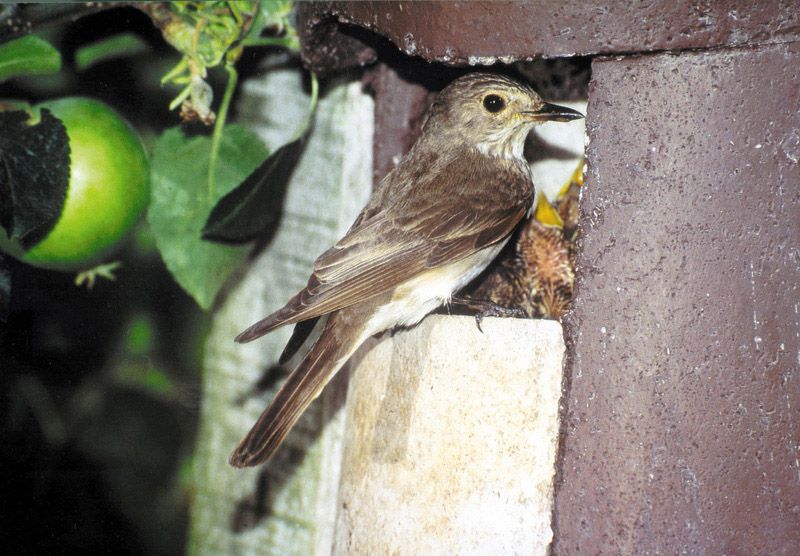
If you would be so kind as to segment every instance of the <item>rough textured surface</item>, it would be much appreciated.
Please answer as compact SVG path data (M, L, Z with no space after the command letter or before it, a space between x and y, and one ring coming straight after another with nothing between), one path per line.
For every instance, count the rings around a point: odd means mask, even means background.
M567 0L560 2L475 1L465 2L414 1L402 2L333 2L300 4L300 29L303 34L303 55L306 62L320 72L370 62L376 58L375 45L361 30L346 28L347 24L365 28L387 37L406 54L449 64L488 64L544 57L638 52L785 42L800 39L800 13L795 0L768 0L755 4L745 0L711 0L704 2L631 2L627 0L614 0L600 4L581 0ZM337 29L337 21L346 26Z
M195 464L195 497L192 508L190 546L191 554L297 554L330 553L341 454L339 443L342 420L335 417L343 402L345 380L334 380L315 404L308 410L270 463L255 469L237 470L227 464L231 450L249 429L275 391L282 377L274 366L291 330L289 326L248 345L234 344L233 337L245 327L278 308L305 284L315 258L347 230L371 191L372 101L357 82L332 87L319 102L313 133L288 187L282 220L276 235L219 307L207 342L203 374L203 404ZM256 130L272 149L290 139L308 109L308 97L303 93L300 71L272 70L262 78L244 83L238 109L238 117Z
M800 43L767 47L595 61L587 124L589 173L582 203L583 229L579 252L577 297L566 327L571 348L555 509L556 554L602 553L613 554L798 554L800 539L800 217Z
M422 85L405 80L396 70L385 64L381 64L370 74L369 83L375 94L376 103L375 110L376 126L382 132L375 136L373 144L374 181L376 185L397 164L401 156L409 150L419 134L424 115L433 95Z
M335 554L545 554L551 539L550 521L564 347L560 323L514 319L484 319L482 334L471 317L431 316L414 329L384 338L367 353L351 373L345 431L345 442Z

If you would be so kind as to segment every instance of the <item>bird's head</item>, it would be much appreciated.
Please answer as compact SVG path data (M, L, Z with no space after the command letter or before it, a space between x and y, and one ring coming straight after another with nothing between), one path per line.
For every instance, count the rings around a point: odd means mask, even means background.
M447 135L442 140L466 143L486 155L507 158L522 159L525 139L532 127L538 123L549 121L569 121L583 117L581 113L569 108L547 103L529 86L506 76L484 73L471 73L454 81L440 92L433 104L423 131L435 135Z

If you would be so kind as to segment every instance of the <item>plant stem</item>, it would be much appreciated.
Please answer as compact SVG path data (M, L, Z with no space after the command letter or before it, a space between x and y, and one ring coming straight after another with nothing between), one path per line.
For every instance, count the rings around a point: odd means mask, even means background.
M318 100L318 95L319 87L318 80L315 73L311 71L310 75L311 81L311 94L308 113L306 115L305 119L292 140L298 139L305 134L310 124L312 118L315 112Z
M215 191L214 181L216 164L218 156L219 147L227 115L233 95L238 79L238 73L232 63L226 63L225 68L228 74L228 80L223 98L218 112L212 139L211 150L209 159L208 180L208 184L207 193L209 202L213 202Z
M259 38L244 39L241 44L246 47L271 46L282 46L294 51L298 50L298 43L297 39L289 37L280 38L270 37Z

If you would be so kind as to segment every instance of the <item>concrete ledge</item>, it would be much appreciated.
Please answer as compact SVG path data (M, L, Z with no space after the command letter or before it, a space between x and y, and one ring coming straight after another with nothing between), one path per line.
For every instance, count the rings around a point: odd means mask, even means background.
M549 321L487 318L480 333L471 317L431 316L415 328L381 339L353 366L348 393L344 451L334 554L510 553L545 554L552 537L550 525L564 347L560 323Z

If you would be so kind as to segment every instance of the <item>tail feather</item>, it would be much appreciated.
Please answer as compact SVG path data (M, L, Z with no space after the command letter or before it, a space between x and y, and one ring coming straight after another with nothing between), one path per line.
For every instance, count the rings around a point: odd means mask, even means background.
M246 343L254 340L284 325L296 322L299 319L291 320L291 312L285 307L278 311L253 324L236 336L235 341L238 343Z
M271 457L290 430L308 406L321 392L324 387L360 344L361 338L342 337L332 330L335 319L332 315L319 339L290 375L271 403L261 415L250 431L240 442L230 457L228 462L235 467L254 466L265 462Z

